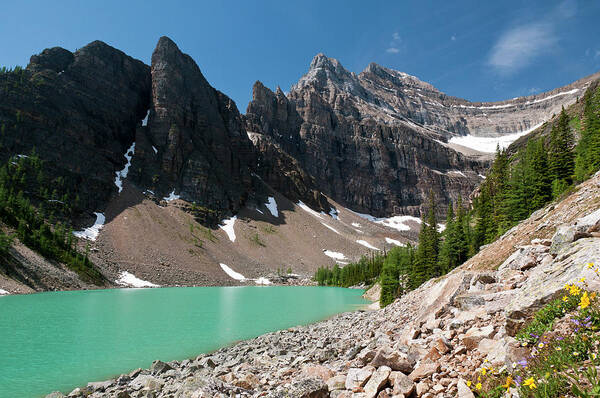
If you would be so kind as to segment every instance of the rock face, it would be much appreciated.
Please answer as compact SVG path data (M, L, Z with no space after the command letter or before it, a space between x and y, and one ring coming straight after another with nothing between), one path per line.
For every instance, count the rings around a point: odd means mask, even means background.
M471 159L441 144L436 134L406 123L389 123L380 119L376 113L364 114L363 107L381 106L376 97L364 87L357 76L345 70L338 61L319 55L313 61L309 71L291 91L288 98L279 90L275 94L257 82L252 101L248 107L246 118L248 130L269 138L297 159L302 168L315 179L317 187L327 195L355 210L379 216L398 214L419 215L419 208L429 188L433 188L441 203L456 200L459 194L467 197L481 179L478 175L484 171L486 163Z
M149 67L100 41L95 41L73 53L57 47L45 50L41 54L32 56L26 69L0 75L0 123L2 127L0 160L3 164L11 156L18 154L28 154L35 150L38 155L47 162L49 175L63 177L73 193L77 192L80 200L74 205L80 210L100 210L117 188L114 183L116 171L123 169L126 161L123 155L134 140L136 128L144 116L150 100L151 84Z
M158 195L168 196L173 191L183 199L209 210L205 215L208 222L217 222L224 214L236 212L248 197L252 185L251 170L255 160L255 156L252 145L246 134L241 118L234 102L225 95L211 87L192 58L180 51L176 44L166 37L161 37L152 56L151 74L152 78L152 95L147 127L139 129L138 136L140 141L133 164L132 177L138 184L150 188Z
M594 76L545 94L496 103L474 103L448 96L413 76L372 64L357 75L346 70L339 61L319 54L312 60L309 70L291 90L287 97L278 89L275 94L259 83L255 84L253 99L247 108L246 123L248 131L268 137L295 158L306 172L315 178L317 188L337 201L355 210L379 216L402 214L416 215L429 189L433 189L440 203L445 204L461 195L467 198L480 181L488 163L456 151L456 146L447 142L451 137L465 135L493 137L525 131L547 120L563 106L574 102ZM441 215L446 206L439 206Z

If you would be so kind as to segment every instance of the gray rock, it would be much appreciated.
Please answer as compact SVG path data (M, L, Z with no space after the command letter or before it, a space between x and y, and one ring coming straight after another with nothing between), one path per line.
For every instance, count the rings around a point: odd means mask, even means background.
M350 368L347 375L345 385L346 389L351 390L357 387L363 387L367 382L375 370L376 369L372 366L369 365L362 368Z
M388 382L388 378L391 372L390 368L386 366L382 366L374 372L364 388L365 396L367 398L375 398L380 390L384 388Z
M322 380L318 378L308 378L306 379L300 380L293 383L286 393L285 397L294 398L329 398L328 387Z
M152 364L150 368L151 373L154 375L158 375L166 372L173 369L170 365L166 363L159 360L155 360Z
M413 366L406 356L397 351L394 351L390 346L385 346L378 350L370 364L371 365L377 368L381 366L386 366L390 368L395 371L401 371L405 373L409 373L413 370Z
M457 398L476 398L471 390L466 384L463 379L460 379L457 384L458 393L457 394Z

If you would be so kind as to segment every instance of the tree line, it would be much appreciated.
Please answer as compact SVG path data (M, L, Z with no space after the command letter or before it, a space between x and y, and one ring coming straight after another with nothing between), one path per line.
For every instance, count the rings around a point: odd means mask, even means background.
M77 273L83 279L100 285L104 278L89 259L87 253L79 253L67 218L72 213L71 196L65 191L64 182L60 177L53 179L46 176L43 170L43 162L33 153L28 156L23 155L15 156L9 159L8 163L0 167L0 222L16 230L16 237L24 244L49 259L61 262ZM0 232L0 255L6 255L11 242L15 236Z

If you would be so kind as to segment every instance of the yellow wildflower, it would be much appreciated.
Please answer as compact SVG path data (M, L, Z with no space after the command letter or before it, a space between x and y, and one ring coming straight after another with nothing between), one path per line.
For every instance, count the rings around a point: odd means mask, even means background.
M570 292L569 290L570 295L576 296L580 294L580 289L577 285L573 284L570 288Z
M568 298L567 296L563 296L562 299L563 302L567 302Z
M587 268L589 269L593 268L594 264L590 262L591 263L587 263Z
M538 346L539 348L543 348L544 347L544 343L539 343Z
M587 292L584 292L582 296L581 297L580 303L579 305L581 309L583 309L587 308L590 304L590 300Z
M487 370L485 367L481 369L481 375L484 376L486 375L487 371Z
M506 391L509 392L510 388L513 383L513 380L511 376L509 376L511 375L507 376L506 381L504 385L501 386L504 388L506 388Z
M471 387L472 383L471 381L467 381L467 386L470 387Z
M529 377L531 378L525 380L524 382L524 386L528 386L531 389L536 389L537 387L536 385L533 377Z
M597 293L596 292L592 292L589 297L590 297L591 301L592 300L596 297Z
M584 283L586 279L587 278L583 277L581 278L580 278L579 282L582 283Z
M564 289L568 291L570 289L570 285L569 284L565 284Z
M479 390L483 389L482 388L482 384L481 383L477 383L476 385L476 389Z
M557 351L561 351L563 349L560 347L561 346L557 347L556 348Z

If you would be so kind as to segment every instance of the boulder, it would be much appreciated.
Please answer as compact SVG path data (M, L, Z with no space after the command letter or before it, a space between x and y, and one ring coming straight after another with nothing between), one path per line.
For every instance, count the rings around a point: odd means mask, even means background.
M156 391L161 389L163 385L163 381L153 376L149 375L139 374L130 384L135 390L144 389L151 391Z
M346 379L346 375L337 375L330 378L326 381L329 391L342 390L346 389L345 388Z
M460 379L457 384L457 388L458 390L457 394L457 398L476 398L471 390L466 384L463 379Z
M352 390L357 387L363 387L367 382L375 370L376 369L372 366L369 365L362 368L350 368L346 377L345 387L349 390Z
M494 325L488 325L483 327L474 327L468 330L465 334L461 339L463 345L469 350L475 349L479 343L479 342L485 338L491 338L494 334Z
M325 381L329 379L334 376L335 372L328 368L324 366L320 365L307 365L302 368L302 372L305 376L310 377L317 377Z
M432 375L440 370L441 366L438 362L422 361L408 376L411 380L416 381L426 378Z
M374 372L364 388L366 398L375 398L380 390L388 383L388 378L391 372L390 368L386 366L381 366Z
M290 387L284 396L292 398L328 398L329 394L327 385L319 378L307 378L292 383Z
M390 383L393 388L393 394L397 395L401 394L407 397L413 393L415 389L415 383L407 376L401 372L396 372L391 372L389 377Z
M150 372L154 375L158 375L166 372L173 369L170 365L166 363L159 360L155 360L152 364L150 368Z
M389 346L385 346L378 350L370 364L375 367L385 366L389 367L395 371L401 371L405 373L409 373L412 371L413 367L406 357L406 356L399 352L395 351Z

